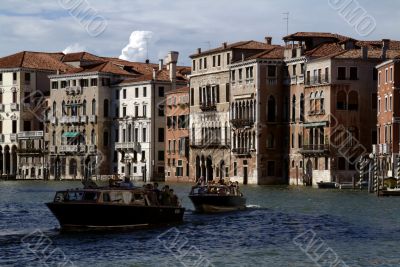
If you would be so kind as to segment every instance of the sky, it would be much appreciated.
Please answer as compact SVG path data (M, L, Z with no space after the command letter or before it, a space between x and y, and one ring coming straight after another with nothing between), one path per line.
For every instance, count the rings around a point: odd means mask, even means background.
M22 51L74 52L84 50L98 55L119 57L132 60L143 61L147 58L152 62L156 62L171 50L180 52L179 64L190 65L189 55L193 54L197 48L207 49L219 46L224 42L232 42L246 40L254 40L263 41L265 36L272 36L274 44L283 44L282 38L287 32L284 12L289 12L289 33L303 31L334 32L361 40L379 40L387 38L400 40L400 1L396 0L259 0L114 0L43 0L39 1L23 0L2 0L0 6L0 57ZM353 12L361 12L358 21L351 21L345 10Z

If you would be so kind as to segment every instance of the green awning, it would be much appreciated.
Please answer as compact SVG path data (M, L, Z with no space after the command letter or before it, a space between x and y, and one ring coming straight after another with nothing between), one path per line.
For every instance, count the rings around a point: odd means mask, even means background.
M64 134L63 132L63 137L74 138L72 137L76 137L81 134L78 132L65 132Z

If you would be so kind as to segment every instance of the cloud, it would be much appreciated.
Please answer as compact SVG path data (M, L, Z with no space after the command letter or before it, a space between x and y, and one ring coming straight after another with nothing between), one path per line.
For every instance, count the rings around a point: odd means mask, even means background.
M147 59L149 43L153 36L153 32L149 31L133 31L130 36L129 41L129 43L122 49L121 54L119 57L120 59L132 61L142 61L146 59Z
M63 51L64 54L68 54L70 53L86 51L86 48L78 43L74 43L74 44L67 46Z

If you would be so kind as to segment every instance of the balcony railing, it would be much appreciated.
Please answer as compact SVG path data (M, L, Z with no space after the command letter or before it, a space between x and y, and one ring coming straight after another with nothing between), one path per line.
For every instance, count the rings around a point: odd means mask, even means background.
M195 141L192 141L190 144L191 147L198 148L221 148L230 147L230 140L225 141L211 140L199 140Z
M329 144L312 144L310 145L303 145L303 146L300 150L301 153L304 154L322 154L329 153L330 149L330 148Z
M72 116L70 117L69 118L69 123L74 124L80 123L80 119L79 116Z
M50 153L54 154L57 153L57 147L53 145L54 146L50 146L49 151L50 149Z
M62 116L60 119L60 124L65 124L69 123L69 118L66 116Z
M18 133L18 139L27 139L36 138L40 138L44 137L44 132L42 131L24 131L26 132L22 132Z
M66 90L67 95L72 94L70 95L80 94L81 92L81 86L70 86L65 88Z
M232 125L236 128L251 127L254 125L254 120L250 119L233 119L230 121Z
M39 148L18 148L17 151L18 154L43 154L43 149Z
M85 145L79 145L79 152L86 153L87 151L87 146Z
M117 150L129 150L138 152L141 151L141 147L140 143L134 142L118 142L120 143L116 143L115 146Z
M200 108L203 111L216 111L216 104L214 103L201 103Z
M59 148L59 152L62 153L77 153L79 150L79 146L77 145L61 145Z
M297 83L297 76L293 76L292 75L290 84L292 85L296 85Z
M16 142L17 140L17 134L16 133L14 134L10 134L10 141L12 142Z
M92 123L97 123L97 116L95 115L90 115L89 118L89 122Z
M232 153L237 156L249 156L251 155L251 151L250 148L234 148L233 150L232 148Z
M86 115L82 115L84 116L80 116L80 123L87 123L88 119Z
M88 152L91 153L96 153L97 147L96 149L96 145L89 145L88 148Z
M377 145L373 145L373 154L380 155L388 155L392 153L391 144L379 144Z
M321 76L312 76L307 79L306 84L307 85L318 85L325 84L329 83L329 76L323 75L319 75Z

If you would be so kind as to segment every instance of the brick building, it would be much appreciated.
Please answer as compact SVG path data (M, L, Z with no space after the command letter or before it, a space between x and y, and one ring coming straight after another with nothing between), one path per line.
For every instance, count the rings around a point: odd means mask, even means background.
M189 107L189 87L183 87L166 93L166 126L165 149L165 174L166 172L165 181L168 182L194 182L194 179L189 174L190 169L189 164L189 116L190 112Z

